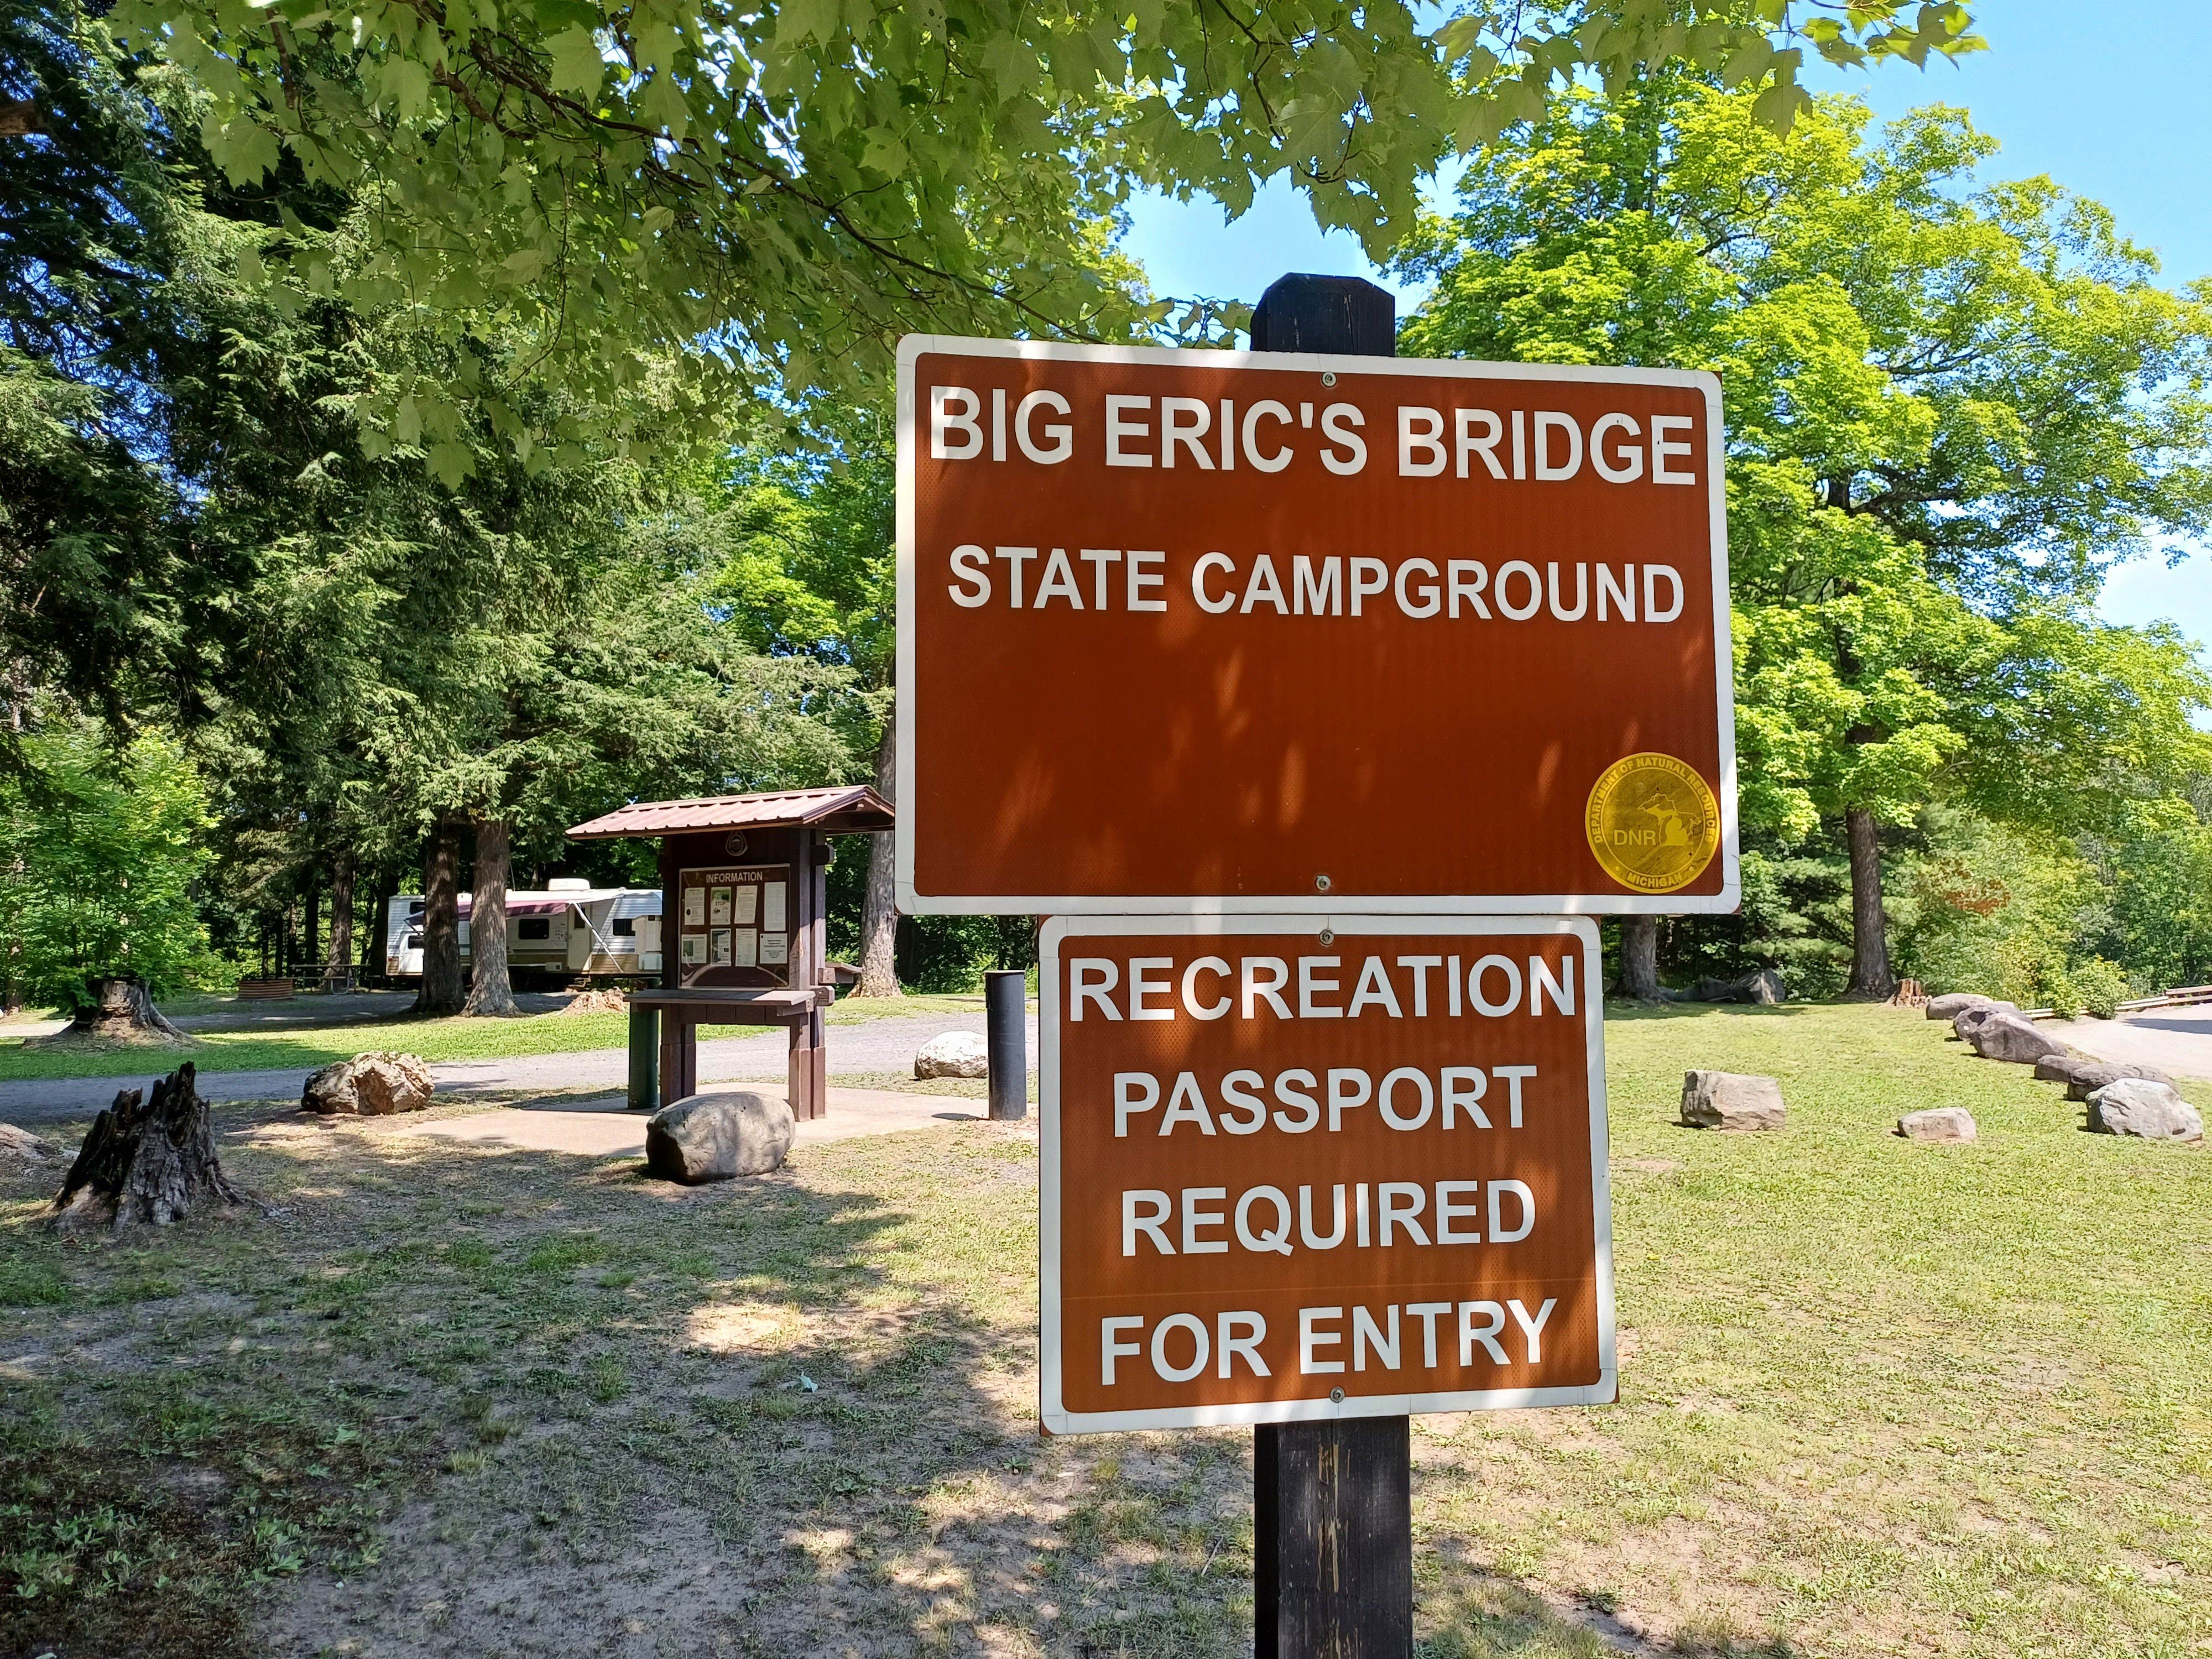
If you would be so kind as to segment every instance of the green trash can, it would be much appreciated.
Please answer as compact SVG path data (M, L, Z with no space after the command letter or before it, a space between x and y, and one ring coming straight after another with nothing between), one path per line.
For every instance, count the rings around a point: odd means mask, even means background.
M658 1043L658 1010L632 1005L629 1010L629 1027L628 1104L630 1109L655 1110L660 1106Z

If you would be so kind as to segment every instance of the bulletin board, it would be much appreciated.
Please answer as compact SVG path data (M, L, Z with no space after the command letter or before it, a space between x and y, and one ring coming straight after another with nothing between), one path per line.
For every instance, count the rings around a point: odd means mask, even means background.
M673 930L679 986L786 986L789 981L795 908L789 865L684 868L678 872L678 909Z

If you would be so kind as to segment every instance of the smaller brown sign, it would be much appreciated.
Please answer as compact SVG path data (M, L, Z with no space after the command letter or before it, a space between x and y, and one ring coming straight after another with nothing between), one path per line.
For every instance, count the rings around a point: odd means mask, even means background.
M1616 1389L1598 936L1588 919L1258 916L1054 918L1042 932L1040 972L1041 1407L1046 1428L1064 1433L1610 1401Z
M789 865L693 867L679 872L678 914L673 932L680 986L775 987L788 983L793 911Z

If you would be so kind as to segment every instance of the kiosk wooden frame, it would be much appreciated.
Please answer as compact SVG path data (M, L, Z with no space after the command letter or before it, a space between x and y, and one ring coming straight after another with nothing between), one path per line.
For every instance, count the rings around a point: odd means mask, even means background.
M869 786L634 803L569 830L575 840L657 839L663 901L660 987L632 993L631 1106L649 1108L697 1091L697 1027L702 1024L780 1025L789 1034L788 1103L799 1120L827 1115L827 1074L823 1012L836 995L825 942L829 836L887 833L894 825L893 809ZM762 892L741 925L734 897L750 886ZM697 923L687 922L686 893L701 895ZM740 932L755 940L750 951L732 948ZM686 940L700 945L694 960L685 961Z

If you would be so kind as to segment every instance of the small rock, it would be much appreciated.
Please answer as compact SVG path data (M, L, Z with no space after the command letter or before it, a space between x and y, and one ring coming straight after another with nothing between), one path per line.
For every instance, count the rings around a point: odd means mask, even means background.
M647 1167L653 1175L688 1185L769 1172L781 1165L795 1135L795 1119L784 1102L747 1091L693 1094L666 1105L647 1121L646 1144Z
M0 1123L0 1164L34 1164L45 1162L50 1154L50 1149L40 1139L16 1125Z
M1959 1107L1921 1109L1905 1114L1899 1119L1895 1133L1909 1139L1925 1142L1959 1142L1976 1140L1978 1133L1976 1123L1970 1112Z
M322 1067L309 1077L303 1090L300 1109L332 1115L382 1115L423 1109L430 1104L434 1085L428 1065L420 1056L392 1051L371 1051Z
M1982 1006L2013 1008L2014 1005L2000 1003L1996 1000L1981 994L1954 992L1931 997L1925 1002L1927 1018L1932 1020L1950 1021L1970 1008Z
M1981 1057L2008 1062L2032 1064L2045 1057L2063 1052L2063 1044L2048 1032L2016 1014L1997 1013L1981 1022L1966 1035L1968 1042Z
M2200 1113L2167 1084L2139 1079L2122 1079L2099 1087L2087 1097L2089 1126L2099 1132L2160 1140L2201 1142L2204 1130Z
M1771 1077L1701 1070L1686 1073L1680 1109L1680 1122L1688 1127L1748 1131L1775 1130L1784 1126L1785 1108L1778 1080Z
M920 1079L940 1078L982 1079L988 1075L988 1045L984 1036L967 1032L947 1032L931 1040L916 1053L914 1074Z

